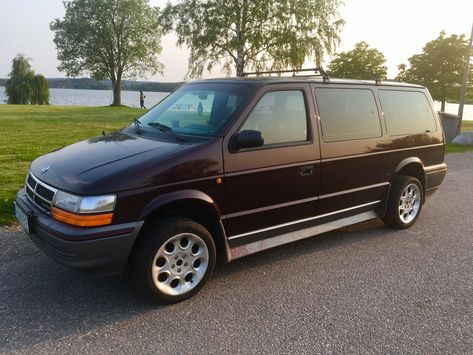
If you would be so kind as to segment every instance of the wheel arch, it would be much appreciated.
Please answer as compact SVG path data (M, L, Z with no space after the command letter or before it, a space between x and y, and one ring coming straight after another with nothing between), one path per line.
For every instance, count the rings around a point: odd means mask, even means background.
M182 190L161 195L149 203L143 210L141 214L140 219L145 221L142 230L144 230L153 223L160 218L173 217L179 216L193 220L206 228L212 236L215 242L217 250L217 256L222 257L226 262L228 259L225 229L221 221L222 214L218 205L210 196L199 190ZM137 239L138 240L142 234L141 232Z
M399 175L410 176L414 177L419 180L422 186L422 193L423 197L422 202L423 204L425 201L425 171L424 166L421 160L417 157L410 157L401 161L398 165L395 170L394 178Z

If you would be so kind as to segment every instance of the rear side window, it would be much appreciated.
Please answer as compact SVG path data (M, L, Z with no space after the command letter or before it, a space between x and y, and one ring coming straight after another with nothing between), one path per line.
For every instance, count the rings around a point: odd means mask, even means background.
M379 116L374 96L372 91L368 89L342 89L316 88L315 93L319 114L321 119L322 133L325 142L329 142L379 137L381 137L381 130Z
M419 133L423 133L429 131L436 131L436 125L434 115L428 100L424 93L416 91L379 90L379 94L381 105L383 110L388 134L395 135Z
M259 101L240 130L257 130L262 132L265 146L267 145L306 141L307 139L307 117L305 105L304 96L301 91L294 90L292 91L278 91L266 93Z

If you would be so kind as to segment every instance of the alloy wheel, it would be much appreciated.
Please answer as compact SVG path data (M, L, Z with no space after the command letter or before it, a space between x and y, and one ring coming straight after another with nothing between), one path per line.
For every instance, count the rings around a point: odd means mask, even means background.
M154 258L152 266L152 275L153 281L158 289L165 294L171 296L178 296L186 293L198 285L204 276L207 270L209 261L209 252L206 243L198 235L190 233L182 233L169 238L159 249Z
M414 220L419 212L420 206L421 193L419 187L413 183L409 183L405 188L402 193L400 197L398 210L400 219L403 223L407 224Z

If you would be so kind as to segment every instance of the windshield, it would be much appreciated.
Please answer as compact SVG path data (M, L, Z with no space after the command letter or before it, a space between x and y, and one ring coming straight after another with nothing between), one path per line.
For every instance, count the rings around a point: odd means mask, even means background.
M198 83L194 84L185 85L167 97L139 119L139 130L150 131L172 132L176 134L204 136L215 136L221 127L232 118L239 109L248 99L254 90L251 86L232 83Z

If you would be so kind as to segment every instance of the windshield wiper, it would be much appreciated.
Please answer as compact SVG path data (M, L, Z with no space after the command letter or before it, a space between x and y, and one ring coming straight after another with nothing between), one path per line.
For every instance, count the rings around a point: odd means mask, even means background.
M147 124L154 128L156 128L163 132L168 132L172 134L176 139L176 140L180 142L183 142L187 139L185 139L174 131L173 130L172 128L164 124L157 122L151 122Z
M162 131L166 131L168 132L172 131L172 128L164 124L157 122L152 122L148 123L149 126L158 128L159 129Z
M134 118L133 122L135 126L135 128L137 131L140 127L141 123L138 119Z

